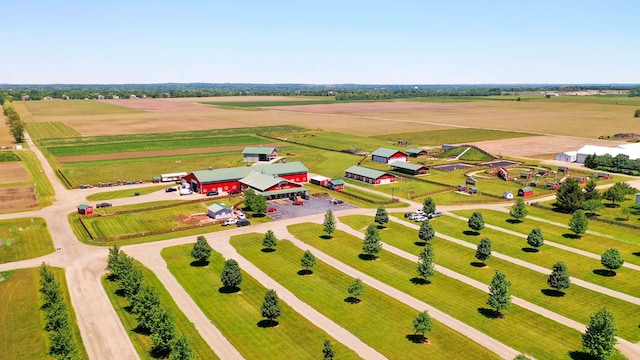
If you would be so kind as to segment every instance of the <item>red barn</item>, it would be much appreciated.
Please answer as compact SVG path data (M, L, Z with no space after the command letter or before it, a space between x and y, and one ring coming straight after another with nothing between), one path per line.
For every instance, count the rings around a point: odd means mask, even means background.
M393 162L399 161L408 162L408 155L405 153L399 150L390 149L386 148L379 148L371 154L372 156L372 161L382 163L389 164Z
M345 184L343 180L337 179L332 179L328 182L327 187L333 190L339 191L343 191L344 190L344 186Z
M518 196L525 197L530 197L534 195L533 189L529 187L523 187L525 188L520 188L518 191Z
M353 166L345 170L345 177L367 183L376 185L393 183L396 181L396 177L394 175L381 171L358 166Z
M91 205L81 204L77 206L77 210L78 214L87 215L91 215L94 213L94 209Z

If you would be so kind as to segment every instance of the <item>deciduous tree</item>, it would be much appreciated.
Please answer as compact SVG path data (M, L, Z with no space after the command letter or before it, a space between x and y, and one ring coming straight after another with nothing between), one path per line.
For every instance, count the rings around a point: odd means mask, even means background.
M624 264L624 260L619 250L612 248L605 251L601 257L601 263L603 266L614 274L615 274L615 270L620 268Z
M330 341L327 339L326 338L324 342L323 355L323 360L330 360L334 359L335 355L335 354Z
M268 204L265 197L261 195L256 195L253 201L251 209L255 214L263 214L267 211L268 207Z
M606 190L603 194L603 198L607 200L611 201L614 206L616 205L616 202L621 202L625 200L626 192L625 194L625 189L623 187L622 183L617 183L611 187Z
M502 311L508 309L511 304L511 300L510 287L511 283L506 279L506 275L497 270L496 271L494 277L491 282L489 289L489 294L487 304L496 311L499 317L503 317Z
M242 281L242 276L241 271L239 265L235 259L229 259L225 261L223 269L221 273L221 281L226 288L238 288Z
M548 278L547 283L550 287L559 291L569 288L571 282L567 267L563 262L559 262L554 265L550 274Z
M436 204L434 200L430 197L426 197L423 203L423 210L425 214L430 214L436 211Z
M415 319L414 319L412 324L416 335L420 335L422 342L426 341L425 333L432 331L433 327L433 323L427 311L423 311L419 313Z
M468 220L468 224L469 228L477 232L480 232L483 228L484 230L484 221L481 212L477 211L475 211Z
M190 343L185 336L181 336L176 339L172 345L171 354L170 352L169 360L191 360L195 358L195 355Z
M328 209L325 214L324 218L323 231L328 235L326 236L332 237L332 234L335 232L336 228L336 220L331 209Z
M598 359L604 359L613 353L616 342L617 328L614 316L608 309L604 308L591 316L590 320L585 333L582 336L582 341L583 351Z
M585 200L582 205L582 209L586 211L589 211L592 216L595 215L596 210L601 210L604 206L601 200L599 199L588 199L590 200Z
M261 310L262 317L263 317L269 320L273 326L274 321L280 317L281 313L281 307L279 303L279 299L275 290L270 289L266 292Z
M377 254L381 252L382 246L380 237L377 226L373 224L368 226L363 243L363 253L367 255L371 259L375 259Z
M360 297L361 298L365 291L363 282L358 278L357 278L349 285L347 290L351 297L353 301L351 302L355 303L359 303L361 301Z
M536 227L532 229L527 238L527 242L532 248L537 249L542 246L543 246L544 240L542 232L540 228Z
M198 236L191 253L192 258L201 263L208 263L209 258L211 254L211 248L204 236Z
M420 277L426 282L431 277L435 274L434 262L435 258L433 247L430 243L427 243L425 247L421 252L417 263L417 272Z
M308 250L306 250L303 255L300 261L302 267L305 269L306 273L312 273L311 268L315 266L316 262L316 259L314 255Z
M480 242L477 247L477 250L475 255L476 259L481 260L484 266L485 262L485 261L491 257L491 241L487 238L483 238Z
M380 206L382 207L378 207L376 213L374 221L380 226L383 227L389 221L389 217L387 212L384 206Z
M569 222L569 229L576 234L576 236L580 237L587 231L588 227L588 221L585 214L583 210L576 210Z
M435 234L435 232L433 228L428 220L426 220L421 223L418 234L419 239L426 243L427 243L434 238Z
M510 216L518 221L520 221L525 218L528 214L528 210L527 210L525 202L521 199L517 199L513 206L511 207L510 212Z
M277 245L277 239L275 235L272 230L268 230L265 234L262 244L264 248L271 249L275 248Z

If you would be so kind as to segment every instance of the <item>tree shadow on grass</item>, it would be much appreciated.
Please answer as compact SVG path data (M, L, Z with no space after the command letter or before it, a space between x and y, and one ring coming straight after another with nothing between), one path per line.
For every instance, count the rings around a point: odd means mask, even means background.
M426 243L428 242L422 241L415 241L414 244L418 246L426 246Z
M564 297L565 295L566 294L562 291L561 291L554 289L541 289L541 291L544 295L552 297Z
M568 353L569 357L573 360L594 360L595 358L589 354L581 351L569 351Z
M607 208L619 208L620 206L620 204L607 203L603 205Z
M195 267L204 267L208 265L209 263L209 261L205 261L195 260L190 263L190 266Z
M561 235L564 236L562 237L569 239L573 239L578 240L576 239L581 239L581 236L579 235L567 233Z
M257 326L261 328L270 328L275 327L279 325L279 322L275 320L273 320L263 319L257 323Z
M262 213L256 213L252 215L252 217L257 218L261 218L266 217L266 214Z
M640 256L640 252L633 252L632 254L636 256Z
M299 271L298 270L297 274L302 276L306 276L314 274L312 270L304 269Z
M464 230L463 233L464 234L468 236L479 236L480 234L480 232L472 230Z
M379 230L383 230L387 228L385 225L377 225L377 229Z
M514 219L510 218L511 219L506 219L505 221L511 224L519 224L523 222L523 221L518 219Z
M539 249L530 247L523 247L522 250L523 252L532 253L538 253L539 251Z
M138 334L147 336L151 335L151 331L147 328L140 325L137 326L137 327L133 329L133 333L134 332Z
M346 298L345 297L344 302L346 302L352 304L358 304L362 301L360 299L350 296Z
M483 316L489 319L499 319L503 317L502 313L499 312L492 309L484 308L477 308L478 312Z
M114 292L117 296L122 297L126 297L126 294L124 289L118 289Z
M228 286L222 286L224 287L220 287L218 291L223 294L231 294L239 292L241 289L238 287L232 286L226 287Z
M486 267L486 264L481 262L474 262L476 261L472 262L471 261L470 265L477 268L481 268Z
M271 253L277 251L273 248L264 248L260 250L264 253Z
M326 235L320 235L319 237L324 240L329 240L333 238L332 236L328 235L324 234Z
M414 284L415 285L423 285L432 284L430 283L432 282L427 279L422 278L418 277L414 277L410 279L410 282Z
M427 343L427 339L423 336L418 334L410 334L405 336L408 340L415 344L423 344Z
M364 254L360 254L358 255L361 260L370 261L375 260L378 258L374 255Z
M606 277L611 277L616 276L616 272L612 270L604 269L595 269L597 270L593 270L593 272L594 274Z

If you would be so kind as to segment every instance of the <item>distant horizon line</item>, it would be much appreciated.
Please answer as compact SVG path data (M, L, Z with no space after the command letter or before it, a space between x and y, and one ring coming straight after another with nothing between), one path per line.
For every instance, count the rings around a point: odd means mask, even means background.
M308 83L286 82L281 83L223 82L159 82L137 83L64 83L57 82L53 83L0 83L0 87L13 86L90 86L94 85L99 86L119 86L152 85L274 85L317 86L327 87L336 86L405 86L409 87L422 86L518 86L524 87L545 86L640 86L640 83L618 83L614 82L608 83L347 83Z

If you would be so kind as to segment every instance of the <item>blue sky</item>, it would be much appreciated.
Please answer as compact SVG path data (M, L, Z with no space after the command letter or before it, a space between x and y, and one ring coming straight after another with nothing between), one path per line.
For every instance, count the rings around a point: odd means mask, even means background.
M640 28L638 20L640 0L581 1L566 0L546 1L380 1L376 0L272 1L164 1L61 1L44 1L2 1L3 47L0 56L0 83L140 83L185 82L303 83L324 84L350 83L375 84L636 83L640 83Z

